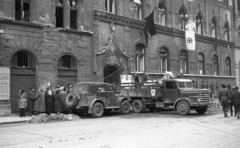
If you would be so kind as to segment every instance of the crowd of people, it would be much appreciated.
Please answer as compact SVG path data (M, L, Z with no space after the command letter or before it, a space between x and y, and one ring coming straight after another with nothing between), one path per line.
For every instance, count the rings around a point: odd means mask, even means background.
M223 111L224 115L225 118L226 116L227 118L229 109L232 117L233 115L233 107L234 109L234 116L238 118L236 119L240 119L240 96L239 87L236 87L231 90L231 91L226 88L226 84L225 86L223 83L222 88L219 92L219 100L222 106Z
M25 117L25 114L26 110L28 111L30 115L36 115L41 113L45 113L49 114L54 113L61 113L67 111L67 109L65 103L66 96L72 91L72 85L70 84L66 87L64 85L60 86L58 84L54 89L52 85L46 88L40 88L38 92L35 93L35 92L34 88L30 88L30 91L28 95L27 94L24 90L20 89L18 93L18 97L17 99L18 105L20 112L20 117Z

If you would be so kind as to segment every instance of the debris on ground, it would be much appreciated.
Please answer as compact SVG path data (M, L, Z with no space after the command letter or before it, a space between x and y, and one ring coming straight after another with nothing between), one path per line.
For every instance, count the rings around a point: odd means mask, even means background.
M79 116L72 114L68 114L56 113L58 114L53 113L49 115L44 113L37 115L32 117L32 119L28 122L31 123L42 123L51 122L62 121L66 121L79 120L80 118Z

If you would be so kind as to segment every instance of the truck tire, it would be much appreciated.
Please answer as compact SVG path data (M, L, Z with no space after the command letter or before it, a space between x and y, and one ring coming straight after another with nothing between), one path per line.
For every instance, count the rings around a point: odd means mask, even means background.
M104 113L104 108L102 104L98 102L94 103L92 110L92 116L96 118L102 117Z
M179 113L179 114L183 115L187 115L189 113L190 109L190 108L189 104L185 101L179 101L177 104L177 110Z
M75 97L74 97L72 92L70 93L66 96L65 104L67 109L71 109L75 107L77 105L78 101L79 100Z
M120 107L120 111L122 115L129 114L131 110L131 106L129 102L127 100L123 100L125 101L122 101Z
M202 106L204 107L199 107L195 109L198 114L203 114L207 111L208 107L209 106Z
M142 112L144 108L143 105L144 105L142 101L140 100L135 100L132 102L132 106L133 112L138 113Z

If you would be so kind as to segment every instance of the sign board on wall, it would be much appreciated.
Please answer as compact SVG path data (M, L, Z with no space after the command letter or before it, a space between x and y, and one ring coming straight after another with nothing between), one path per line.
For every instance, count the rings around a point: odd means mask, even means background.
M0 100L10 100L10 68L4 67L0 67Z

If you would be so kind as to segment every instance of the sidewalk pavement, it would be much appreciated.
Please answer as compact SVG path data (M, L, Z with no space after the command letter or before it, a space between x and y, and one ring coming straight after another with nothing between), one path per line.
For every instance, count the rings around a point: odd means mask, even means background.
M33 118L31 117L33 116L19 117L19 115L12 115L10 116L6 116L0 117L0 125L11 124L22 123L26 122L25 123Z

